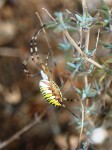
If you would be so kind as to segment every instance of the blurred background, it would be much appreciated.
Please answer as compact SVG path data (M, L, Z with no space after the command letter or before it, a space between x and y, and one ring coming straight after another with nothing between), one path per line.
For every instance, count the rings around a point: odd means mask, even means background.
M77 11L82 14L81 0L26 0L0 0L0 142L4 141L8 139L18 131L24 127L30 124L34 120L35 116L39 116L45 109L46 112L41 121L34 126L29 130L23 134L16 140L7 145L2 149L7 150L57 150L59 149L64 150L68 148L69 140L70 136L70 141L74 148L76 147L78 139L78 133L72 122L74 119L70 113L65 110L61 109L55 110L44 101L40 93L39 89L38 84L41 78L39 75L37 78L29 78L24 75L21 65L23 60L28 56L29 52L29 43L32 36L40 27L40 22L35 14L36 10L40 15L45 24L50 19L46 13L41 8L46 8L52 15L57 11L65 11L66 8L72 12ZM52 32L48 32L49 38L57 63L58 71L55 68L52 61L49 62L53 70L53 74L55 79L59 85L60 84L58 72L65 75L64 64L64 60L63 53L57 47L57 43L59 40ZM94 16L96 10L100 7L100 0L87 0L88 7L88 11ZM39 47L41 55L44 58L48 52L44 43L44 40L41 36L39 39ZM96 31L92 31L90 43L91 48L94 44L96 40L97 29ZM106 0L108 6L112 6L112 0ZM36 71L33 65L29 64L30 69L35 72ZM110 41L112 40L112 35L105 40ZM99 55L104 55L101 53L99 52ZM105 38L105 34L103 38L101 39ZM98 149L103 149L102 147Z

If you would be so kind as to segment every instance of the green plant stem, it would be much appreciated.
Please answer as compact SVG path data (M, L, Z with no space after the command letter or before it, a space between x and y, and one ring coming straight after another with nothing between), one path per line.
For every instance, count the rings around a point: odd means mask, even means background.
M85 36L85 51L88 52L89 43L90 33L90 29L89 28L86 30L84 30ZM88 75L86 75L85 74L84 79L85 89L88 85ZM88 109L88 102L89 104L88 98L86 98L86 106Z
M84 125L84 110L85 112L84 107L81 99L80 101L82 109L82 120L80 133L79 139L79 143L80 143L83 131Z
M90 33L90 29L86 29L88 30L84 30L85 36L85 51L88 52L89 43ZM88 79L87 75L85 75L84 79L85 85L85 89L88 85Z

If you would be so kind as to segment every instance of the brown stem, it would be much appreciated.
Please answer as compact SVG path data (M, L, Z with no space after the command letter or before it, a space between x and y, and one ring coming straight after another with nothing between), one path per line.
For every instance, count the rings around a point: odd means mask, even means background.
M86 0L82 0L82 4L83 12L86 11L87 11L87 9Z
M84 30L85 34L85 51L88 52L89 43L90 33L90 29L89 28L86 30Z
M84 54L80 48L72 38L69 34L67 30L65 30L63 31L66 36L71 43L81 55L85 60L93 64L99 68L103 68L103 66L98 63L90 58L87 57L85 53Z

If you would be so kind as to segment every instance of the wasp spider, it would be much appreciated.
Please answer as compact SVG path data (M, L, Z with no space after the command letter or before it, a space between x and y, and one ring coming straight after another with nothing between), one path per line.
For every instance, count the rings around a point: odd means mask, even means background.
M69 111L76 117L78 117L70 111L64 104L63 101L64 99L61 92L59 87L58 86L53 80L50 74L50 72L48 68L48 55L46 58L46 63L44 64L40 58L39 54L38 53L37 42L38 36L40 32L42 29L42 28L37 32L35 33L31 39L30 44L30 51L31 55L30 56L32 60L38 67L39 68L42 79L41 81L40 79L39 85L41 93L45 100L49 102L48 103L53 105L54 106L63 107L67 109ZM22 65L23 69L27 76L32 76L30 77L36 76L31 74L30 74L29 70L27 68L27 62L29 58L27 58L23 63Z

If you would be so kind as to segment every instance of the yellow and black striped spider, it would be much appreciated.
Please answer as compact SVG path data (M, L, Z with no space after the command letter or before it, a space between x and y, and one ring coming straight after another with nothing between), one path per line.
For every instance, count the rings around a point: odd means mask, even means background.
M38 53L37 42L38 36L42 29L42 26L41 29L37 32L35 33L31 39L30 44L30 51L31 55L30 56L33 62L38 66L42 79L41 81L40 79L39 85L41 93L45 100L49 102L47 103L54 105L52 106L62 107L66 108L69 111L76 117L78 117L70 111L65 105L63 102L64 99L61 92L59 87L58 86L53 80L50 74L50 72L48 68L48 61L47 63L48 59L48 55L47 54L46 60L47 60L45 64L44 64L40 58L39 54ZM27 63L28 59L26 59L23 63L22 65L23 69L27 76L32 76L30 77L36 76L31 74L30 74L29 70L27 68Z

